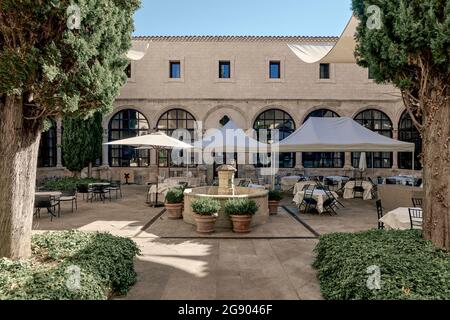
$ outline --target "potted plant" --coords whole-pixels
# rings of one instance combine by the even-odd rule
[[[165,207],[167,211],[169,219],[181,219],[182,217],[183,206],[184,200],[184,192],[183,188],[172,188],[167,192],[166,197]]]
[[[246,198],[242,198],[240,199],[233,199],[226,202],[224,207],[225,213],[229,215],[231,219],[233,226],[233,231],[237,233],[248,233],[251,231],[250,227],[252,216],[258,211],[258,206],[254,200],[250,200]]]
[[[197,232],[202,234],[207,233],[213,233],[216,220],[217,220],[219,210],[220,210],[221,206],[219,201],[214,199],[205,197],[206,198],[201,198],[193,200],[191,204],[191,209],[196,213],[195,217],[197,228]]]
[[[275,215],[278,213],[278,209],[279,203],[283,198],[281,191],[273,189],[271,190],[269,190],[268,197],[268,201],[269,211],[270,215]]]

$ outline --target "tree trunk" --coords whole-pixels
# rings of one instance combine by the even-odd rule
[[[89,162],[88,167],[88,178],[92,178],[92,162]]]
[[[0,162],[0,256],[15,259],[28,258],[31,253],[31,235],[33,214],[36,171],[41,125],[36,121],[30,121],[24,120],[24,107],[21,100],[14,96],[7,96],[3,105],[0,101],[0,154],[2,158]]]
[[[423,161],[424,167],[423,172],[425,199],[423,232],[424,238],[432,241],[438,247],[450,251],[450,144],[450,101],[448,100],[442,105],[438,106],[435,113],[429,121],[425,121],[423,136]]]

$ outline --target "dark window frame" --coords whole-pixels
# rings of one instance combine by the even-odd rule
[[[169,78],[172,79],[181,79],[182,75],[181,65],[181,61],[177,60],[175,60],[169,62]],[[177,75],[173,68],[177,65],[178,67],[178,73]]]
[[[145,116],[135,109],[130,108],[118,111],[110,120],[108,126],[108,141],[113,141],[148,134],[150,130],[149,122]],[[147,167],[150,163],[150,154],[149,150],[137,150],[133,147],[119,145],[121,146],[109,146],[108,150],[109,160],[109,165],[112,167]],[[146,128],[141,128],[141,123],[145,121],[147,122]],[[136,163],[138,166],[131,166],[132,163]],[[133,113],[137,116],[133,120]],[[137,128],[129,128],[134,126]]]
[[[422,152],[422,139],[420,133],[415,126],[408,112],[405,110],[400,119],[398,127],[398,140],[415,144],[414,165],[414,170],[422,170],[422,165],[420,162],[420,155]],[[412,169],[412,157],[413,155],[409,152],[398,152],[398,165],[400,169]]]
[[[276,124],[281,124],[289,122],[292,126],[292,128],[287,130],[280,130],[280,141],[286,138],[293,133],[296,129],[295,122],[289,113],[277,108],[273,108],[265,111],[259,114],[256,118],[254,122],[253,127],[257,134],[257,139],[260,140],[259,134],[259,130],[269,129],[270,123],[275,127]],[[279,153],[279,168],[294,168],[296,164],[296,153]],[[271,164],[264,165],[261,163],[258,156],[257,164],[255,166],[260,168],[263,167],[269,167]],[[276,116],[281,113],[283,117],[278,117]],[[270,117],[271,113],[273,113],[273,117]],[[270,131],[268,137],[270,140]]]
[[[377,109],[369,109],[359,112],[354,118],[354,120],[370,130],[380,134],[389,138],[393,138],[393,124],[391,120],[388,115],[381,111]],[[367,168],[373,168],[388,169],[392,168],[393,162],[393,152],[373,152],[373,159],[376,165],[373,167],[372,160],[372,152],[366,152]],[[352,166],[356,168],[359,166],[360,152],[352,152]],[[388,127],[384,127],[387,123]],[[379,117],[375,116],[377,113]]]
[[[51,123],[51,127],[46,131],[41,133],[41,138],[39,146],[38,157],[38,163],[37,167],[57,167],[57,122],[53,119],[48,119]]]
[[[219,79],[231,79],[232,75],[231,74],[231,61],[227,60],[220,60],[219,63]],[[224,66],[227,66],[228,70],[228,74],[227,76],[226,72],[222,72],[224,71],[222,67]]]
[[[174,108],[167,111],[160,116],[157,122],[156,126],[157,130],[171,136],[175,130],[180,129],[185,129],[190,132],[191,137],[191,141],[184,141],[190,143],[194,142],[196,126],[195,124],[196,120],[194,116],[190,112],[185,110],[181,108]],[[171,152],[167,150],[161,150],[159,154],[159,167],[164,168],[168,168],[168,161],[170,161],[170,168],[180,168],[186,166],[183,164],[177,165],[172,162],[171,157]],[[190,167],[197,167],[194,164],[194,155],[192,152]],[[184,121],[184,125],[180,127],[180,121]],[[189,125],[192,120],[193,125],[191,128]],[[172,116],[175,112],[175,118],[172,118]],[[175,126],[171,125],[175,123]]]
[[[331,67],[329,63],[321,63],[319,66],[319,79],[324,80],[329,80],[331,77]]]
[[[305,168],[343,168],[345,164],[345,152],[303,152],[302,155],[302,163]],[[337,113],[329,109],[325,108],[321,108],[313,111],[309,113],[307,117],[305,118],[304,123],[311,117],[321,117],[319,118],[328,117],[341,117]]]
[[[269,79],[281,79],[281,61],[279,60],[273,60],[269,61]],[[274,76],[272,72],[274,72],[273,71],[272,67],[275,66],[277,67],[277,76]]]

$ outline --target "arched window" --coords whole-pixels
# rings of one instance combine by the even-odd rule
[[[267,136],[267,141],[261,141],[268,142],[272,139],[270,130],[279,130],[279,141],[283,140],[295,131],[295,124],[291,116],[287,113],[281,110],[277,109],[270,109],[260,114],[255,121],[253,128],[256,130],[258,139],[261,140],[260,133],[260,130],[267,130],[268,138]],[[293,168],[295,165],[295,153],[280,153],[279,158],[279,168]],[[257,166],[261,167],[263,166],[259,161]],[[267,164],[268,166],[271,164]]]
[[[109,123],[109,141],[113,141],[128,138],[149,134],[149,124],[144,115],[137,111],[132,109],[126,109],[116,113]],[[133,147],[123,145],[125,146],[109,146],[109,163],[111,167],[143,167],[149,165],[149,150],[137,150]]]
[[[57,164],[57,135],[56,131],[57,129],[56,122],[52,119],[48,119],[51,123],[51,127],[46,131],[41,133],[41,138],[39,147],[38,160],[38,167],[55,167]]]
[[[369,109],[364,111],[357,114],[354,120],[356,121],[365,127],[384,136],[391,138],[393,137],[393,126],[391,121],[388,116],[384,113],[378,110],[373,109]],[[392,168],[392,153],[388,152],[374,152],[372,157],[372,153],[366,153],[367,167],[370,168]],[[360,153],[355,151],[352,155],[352,163],[353,167],[358,168],[360,159]],[[373,165],[372,163],[372,159],[373,157]]]
[[[310,152],[302,154],[303,166],[306,168],[341,168],[344,166],[345,158],[345,153],[339,152]],[[326,109],[319,109],[312,112],[306,117],[305,122],[311,117],[339,117],[339,115],[333,111]]]
[[[157,130],[165,133],[170,136],[172,135],[175,130],[180,129],[184,129],[188,131],[190,135],[191,141],[183,141],[189,143],[194,142],[194,134],[196,127],[195,120],[194,116],[190,113],[182,109],[171,109],[162,115],[159,119],[157,123]],[[169,159],[171,162],[171,167],[175,167],[178,166],[171,161],[170,156],[171,153],[166,150],[161,150],[159,154],[159,163],[160,167],[167,167]],[[192,154],[191,164],[194,163],[194,154]],[[182,164],[177,165],[182,166]]]
[[[421,170],[422,166],[419,160],[419,157],[422,152],[422,139],[419,132],[415,126],[408,112],[405,111],[402,116],[399,123],[398,136],[398,140],[415,144],[415,155],[414,164],[415,170]],[[398,164],[400,169],[412,169],[412,153],[400,152],[398,154]]]

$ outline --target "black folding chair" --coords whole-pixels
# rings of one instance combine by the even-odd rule
[[[336,209],[340,209],[339,208],[338,204],[339,205],[343,208],[345,208],[345,206],[337,199],[339,198],[336,198],[329,188],[325,187],[324,189],[328,197],[330,197],[334,199],[334,201],[333,205],[335,205]]]
[[[378,197],[378,193],[377,186],[370,177],[368,177],[368,181],[370,182],[372,186],[371,193],[372,199],[377,199]]]
[[[47,209],[48,212],[52,222],[53,218],[53,217],[60,216],[60,204],[58,200],[56,200],[56,198],[52,196],[35,196],[34,208],[35,208],[34,216],[36,216],[40,219],[40,213],[41,209]],[[56,208],[58,208],[58,214],[56,214]]]
[[[177,184],[184,189],[186,189],[188,187],[189,183],[185,181],[182,181]]]
[[[362,180],[356,180],[354,185],[353,192],[353,197],[356,198],[362,198],[364,197],[364,193],[363,182]],[[359,196],[356,195],[358,194]]]
[[[379,220],[384,216],[382,205],[382,201],[381,200],[377,200],[376,203],[377,212],[378,222],[378,229],[384,229],[384,223]]]
[[[421,198],[412,198],[413,207],[418,208],[423,208],[423,199]]]
[[[333,194],[328,187],[324,187],[326,188],[324,190],[327,197],[323,204],[324,209],[326,209],[332,216],[332,212],[335,215],[337,215],[337,213],[338,212],[334,211],[338,209],[338,204],[337,200],[334,196]]]
[[[106,188],[110,191],[115,191],[116,195],[116,199],[118,199],[118,195],[120,194],[120,198],[122,198],[121,183],[121,181],[117,180],[110,182],[110,186]]]
[[[414,208],[408,208],[409,212],[411,227],[411,229],[422,229],[423,217],[423,213],[422,209]]]
[[[87,184],[80,184],[76,186],[77,193],[82,194],[84,201],[84,197],[85,193],[87,195],[86,200],[87,202],[92,196],[92,189],[88,187],[90,186]]]
[[[71,203],[71,211],[74,212],[74,205],[75,203],[75,208],[77,211],[77,193],[76,189],[72,189],[74,190],[65,191],[64,190],[59,198],[60,203],[61,202],[66,202],[70,201]]]
[[[311,188],[311,185],[309,185],[309,186],[304,192],[304,196],[302,201],[299,206],[299,210],[301,211],[302,207],[304,208],[303,212],[306,213],[311,209],[317,209],[317,201],[313,198],[313,194],[315,189],[313,185]]]
[[[105,202],[106,196],[106,194],[109,194],[109,199],[111,202],[111,193],[107,186],[99,185],[94,185],[92,188],[92,192],[93,196],[91,198],[91,203],[93,199],[93,198],[103,200],[101,201]]]

